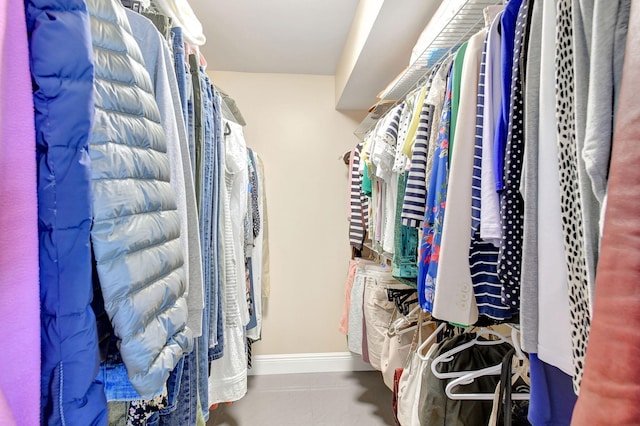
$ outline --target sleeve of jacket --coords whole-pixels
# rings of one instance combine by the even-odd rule
[[[88,140],[92,125],[93,109],[93,62],[87,10],[83,0],[25,0],[25,5],[30,47],[30,62],[34,91],[38,184],[42,339],[41,424],[92,425],[107,424],[107,406],[101,384],[95,381],[98,369],[98,347],[95,317],[90,305],[92,298],[91,254],[89,239],[91,224],[90,162],[88,152]]]

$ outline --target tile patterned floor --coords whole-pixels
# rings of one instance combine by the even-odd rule
[[[385,387],[380,372],[345,372],[339,373],[302,374],[262,376],[249,376],[248,393],[243,399],[229,406],[222,406],[211,412],[207,426],[394,426],[391,404],[391,392]]]

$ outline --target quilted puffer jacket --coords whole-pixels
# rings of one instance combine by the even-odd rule
[[[90,15],[95,67],[94,94],[96,107],[90,145],[94,219],[91,235],[105,307],[119,342],[119,348],[131,382],[143,400],[160,391],[182,354],[191,349],[193,338],[187,326],[186,281],[180,237],[180,219],[176,208],[175,195],[170,184],[170,168],[157,105],[152,90],[151,80],[145,68],[141,53],[132,35],[124,8],[115,0],[89,0],[87,4]]]
[[[41,320],[41,423],[47,425],[107,425],[107,405],[101,383],[95,381],[98,370],[98,347],[95,317],[90,305],[92,297],[92,279],[90,239],[91,217],[91,202],[88,142],[93,116],[93,68],[88,14],[84,0],[26,0],[25,7],[30,47],[30,62],[34,91],[35,119],[37,143],[39,246]]]

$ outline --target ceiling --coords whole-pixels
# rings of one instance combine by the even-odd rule
[[[210,69],[214,70],[265,73],[283,73],[333,75],[335,71],[358,4],[358,0],[190,0],[191,6],[202,23],[207,41],[202,51],[206,58]]]
[[[209,70],[257,73],[276,73],[336,75],[336,108],[340,110],[366,110],[377,101],[376,94],[409,64],[411,50],[422,31],[442,0],[189,0],[190,5],[202,23],[207,41],[201,50],[207,60]]]

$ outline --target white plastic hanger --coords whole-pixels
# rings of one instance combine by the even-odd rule
[[[419,305],[418,305],[409,312],[406,316],[402,315],[390,324],[388,329],[388,333],[391,337],[396,334],[403,334],[408,331],[415,329],[416,327],[401,328],[412,323],[413,321],[412,317],[419,313],[421,309]],[[417,320],[417,316],[415,319]]]
[[[441,323],[429,336],[416,350],[419,358],[424,361],[427,361],[427,357],[423,353],[424,349],[428,347],[431,342],[436,339],[439,333],[446,327],[446,323]]]
[[[449,382],[445,388],[445,392],[448,398],[456,400],[493,400],[496,393],[455,393],[454,391],[458,386],[469,385],[477,378],[490,375],[500,375],[502,370],[502,362],[500,364],[475,371],[470,372]],[[522,379],[525,383],[530,384],[530,380],[528,375],[529,365],[528,359],[520,348],[518,332],[514,327],[511,334],[511,341],[514,347],[515,351],[514,357],[518,359],[514,363],[514,367],[511,378],[511,383],[515,384],[518,379]],[[511,400],[530,400],[530,393],[511,393]]]
[[[477,333],[474,339],[468,342],[455,347],[441,354],[432,361],[431,368],[433,373],[438,379],[456,378],[461,377],[472,372],[473,371],[465,371],[443,372],[438,371],[438,366],[442,363],[449,362],[454,359],[454,355],[463,351],[475,345],[479,345],[486,346],[507,343],[511,344],[510,339],[497,332],[494,330],[482,327]],[[493,336],[498,338],[494,340],[481,340],[480,338],[485,336]]]

